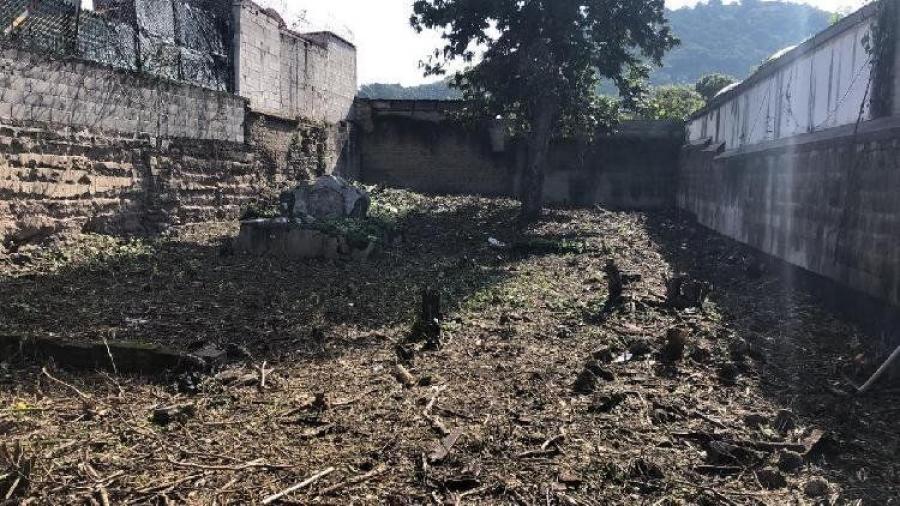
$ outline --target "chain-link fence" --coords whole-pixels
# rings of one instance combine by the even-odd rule
[[[31,50],[63,57],[74,57],[124,69],[143,72],[168,79],[186,82],[221,91],[230,91],[232,83],[229,44],[231,30],[230,3],[217,0],[95,0],[95,11],[80,9],[80,0],[0,0],[0,42]]]
[[[78,7],[73,1],[57,0],[47,1],[25,0],[0,0],[0,33],[4,39],[19,46],[38,52],[50,52],[58,54],[66,54],[73,51],[77,34]]]

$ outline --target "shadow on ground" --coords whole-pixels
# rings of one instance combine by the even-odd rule
[[[433,285],[444,291],[448,310],[507,276],[506,262],[487,244],[490,236],[509,242],[515,238],[516,207],[510,202],[442,199],[440,205],[423,198],[400,225],[404,239],[366,262],[316,260],[296,261],[235,255],[223,246],[237,230],[227,225],[199,233],[187,231],[175,239],[126,242],[104,239],[104,245],[82,245],[81,260],[70,257],[38,260],[29,273],[0,278],[0,321],[4,322],[3,334],[28,337],[46,337],[83,341],[125,342],[164,346],[181,351],[193,351],[210,344],[245,346],[260,358],[269,360],[300,352],[320,360],[383,339],[386,331],[411,326],[418,310],[423,285]],[[44,274],[50,261],[53,273]]]
[[[738,364],[747,378],[773,405],[787,407],[797,418],[798,428],[825,430],[836,444],[814,463],[833,483],[840,483],[844,494],[832,504],[854,504],[859,499],[865,504],[892,504],[900,494],[900,461],[900,425],[896,424],[898,394],[896,377],[882,381],[876,391],[865,396],[857,395],[853,386],[863,382],[886,355],[899,337],[881,323],[891,320],[883,316],[884,307],[873,307],[870,315],[851,311],[866,320],[848,321],[841,300],[854,295],[831,283],[701,227],[683,213],[648,215],[646,228],[673,269],[714,284],[716,288],[712,300],[721,314],[729,337],[747,345],[753,356]]]

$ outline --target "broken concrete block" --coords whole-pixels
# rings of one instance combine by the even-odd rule
[[[363,218],[367,215],[371,200],[367,193],[336,176],[323,176],[312,182],[302,184],[282,195],[281,200],[284,213],[288,218],[297,218],[303,220],[319,220],[336,219],[349,217],[356,218]]]

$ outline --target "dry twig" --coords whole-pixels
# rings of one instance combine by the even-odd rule
[[[308,486],[336,470],[333,466],[326,469],[297,484],[287,488],[282,491],[267,497],[260,502],[263,506],[270,504],[290,494]]]

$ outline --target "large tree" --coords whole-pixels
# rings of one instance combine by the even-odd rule
[[[445,44],[425,66],[428,74],[443,74],[449,61],[460,60],[466,64],[465,70],[456,72],[452,81],[470,103],[469,112],[489,117],[502,116],[518,133],[527,137],[527,158],[521,195],[523,219],[532,219],[540,214],[543,204],[544,168],[551,138],[555,133],[590,132],[611,121],[609,102],[597,96],[595,91],[600,80],[610,80],[618,87],[624,107],[634,107],[643,97],[649,70],[647,63],[659,66],[666,51],[677,44],[666,19],[664,0],[416,0],[411,21],[416,30],[437,29],[442,31]]]

